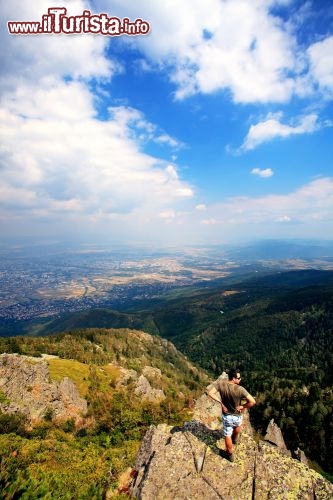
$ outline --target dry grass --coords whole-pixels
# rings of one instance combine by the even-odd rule
[[[64,377],[68,377],[72,379],[78,389],[79,393],[82,397],[86,396],[88,389],[89,370],[89,366],[74,360],[71,360],[56,358],[52,359],[48,359],[48,363],[50,374],[52,380],[60,382]]]
[[[60,382],[65,377],[70,377],[75,384],[81,396],[84,397],[87,395],[89,382],[90,366],[79,362],[75,360],[72,360],[57,358],[48,359],[48,363],[51,379],[55,381]],[[110,364],[103,366],[95,366],[96,372],[100,380],[100,389],[104,392],[108,391],[112,387],[114,386],[120,374],[119,367]]]

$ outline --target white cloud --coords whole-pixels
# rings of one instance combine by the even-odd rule
[[[174,165],[168,165],[165,170],[169,177],[174,179],[178,179],[178,174],[176,169]]]
[[[176,166],[143,152],[143,144],[148,141],[159,142],[175,149],[183,145],[148,121],[140,111],[127,106],[111,106],[103,120],[99,119],[97,112],[98,96],[89,85],[99,79],[111,79],[118,66],[106,57],[107,37],[89,35],[71,36],[12,36],[2,32],[1,39],[6,49],[1,51],[2,65],[0,121],[2,144],[0,152],[2,220],[15,220],[18,231],[32,231],[34,227],[45,225],[48,230],[61,229],[75,220],[76,230],[81,226],[99,227],[101,234],[105,233],[105,224],[118,225],[117,230],[121,233],[126,225],[137,227],[148,222],[167,206],[178,206],[193,196],[193,188],[179,177]],[[40,21],[50,6],[66,6],[71,15],[79,15],[89,4],[82,0],[53,2],[38,0],[30,5],[14,0],[2,8],[2,20]]]
[[[279,115],[270,115],[263,121],[251,126],[242,146],[241,146],[240,151],[252,150],[262,143],[270,141],[276,138],[286,138],[290,136],[314,132],[323,126],[318,123],[318,116],[315,114],[311,114],[300,118],[298,123],[289,125],[281,123],[280,119],[282,115],[278,114]]]
[[[148,36],[123,37],[123,42],[139,48],[147,58],[138,57],[137,64],[141,63],[141,69],[150,71],[154,68],[165,70],[176,86],[175,94],[179,100],[197,92],[210,93],[223,89],[230,90],[235,102],[287,102],[294,94],[303,95],[312,92],[310,75],[322,85],[332,89],[332,36],[314,44],[306,51],[297,45],[295,25],[302,21],[296,10],[288,24],[272,12],[275,6],[283,2],[275,0],[224,0],[208,0],[204,3],[200,0],[166,0],[162,3],[153,3],[149,0],[119,2],[118,0],[96,0],[92,3],[87,0],[58,0],[51,5],[66,6],[70,15],[79,15],[86,7],[97,13],[104,12],[117,17],[141,18],[150,22],[151,29]],[[114,73],[123,70],[119,63],[105,57],[108,37],[98,36],[47,36],[13,37],[5,41],[9,48],[1,53],[2,63],[3,85],[8,84],[13,71],[17,75],[37,81],[43,75],[66,74],[86,78],[110,78]],[[5,4],[2,10],[4,20],[40,20],[50,5],[49,0],[36,0],[33,5],[17,0]],[[4,31],[0,40],[4,43],[6,35]],[[33,64],[35,72],[29,72]],[[309,62],[311,74],[307,72]],[[70,51],[67,43],[70,37]]]
[[[283,222],[281,223],[287,222],[285,223],[291,222],[292,219],[289,216],[285,215],[283,216],[281,216],[277,217],[276,222]]]
[[[273,170],[271,168],[263,169],[258,168],[254,168],[251,170],[251,174],[256,175],[263,178],[267,178],[273,176],[274,174]]]
[[[178,188],[177,188],[175,192],[177,196],[181,197],[190,198],[193,196],[193,192],[192,188],[180,187]]]
[[[297,84],[293,74],[303,71],[296,53],[297,47],[296,40],[280,18],[273,15],[271,7],[282,3],[275,0],[254,0],[250,2],[246,0],[207,0],[203,2],[199,0],[166,0],[162,3],[153,3],[149,0],[141,0],[140,3],[98,0],[97,4],[100,9],[114,12],[119,16],[141,17],[150,23],[151,29],[148,37],[137,37],[129,42],[140,47],[155,67],[167,69],[169,77],[176,87],[175,95],[179,100],[198,92],[211,93],[221,89],[229,89],[236,102],[286,102],[297,90]]]
[[[328,239],[333,237],[333,178],[319,178],[287,194],[270,194],[259,197],[234,197],[206,207],[204,220],[200,211],[195,209],[190,213],[182,213],[182,225],[184,236],[183,241],[190,237],[192,241],[204,242],[217,243],[223,241],[252,239],[254,235],[258,237],[272,237],[276,238],[303,237],[322,238],[324,234]],[[172,212],[164,214],[170,230],[178,224],[179,218]]]
[[[149,35],[128,40],[129,44],[139,47],[147,58],[137,58],[142,71],[164,70],[175,86],[175,95],[177,99],[183,99],[197,93],[213,93],[220,90],[229,90],[234,101],[245,103],[287,102],[296,95],[302,98],[312,95],[316,92],[316,83],[324,90],[332,91],[333,58],[332,35],[307,47],[298,43],[297,34],[303,29],[307,29],[306,20],[311,14],[310,4],[294,5],[289,10],[290,17],[286,19],[278,16],[276,7],[293,5],[293,0],[207,0],[203,2],[199,0],[166,0],[162,3],[154,3],[150,0],[120,2],[116,0],[95,0],[94,5],[97,10],[111,12],[119,17],[142,18],[148,21],[151,27]]]
[[[116,114],[108,120],[101,122],[95,118],[93,107],[87,101],[87,89],[74,82],[66,84],[62,82],[50,90],[50,101],[44,88],[46,102],[61,102],[65,86],[72,103],[83,102],[87,105],[78,108],[85,111],[76,115],[72,113],[67,120],[65,109],[61,104],[56,111],[48,116],[34,103],[26,101],[26,92],[22,96],[22,104],[17,98],[14,105],[10,102],[3,110],[0,123],[3,140],[3,147],[1,156],[3,184],[13,200],[20,199],[22,205],[22,189],[26,194],[28,202],[25,207],[27,211],[38,208],[48,208],[51,212],[55,210],[79,210],[92,215],[99,211],[106,213],[131,211],[136,207],[148,204],[160,206],[166,203],[193,196],[192,188],[179,179],[176,168],[141,152],[139,139],[141,118],[138,114],[139,130],[135,129],[135,120],[127,108],[118,108]],[[17,110],[24,109],[24,115]]]
[[[100,36],[77,36],[55,35],[21,36],[9,35],[6,30],[2,28],[0,36],[1,47],[6,46],[6,50],[2,50],[0,56],[0,63],[2,68],[0,81],[2,89],[10,89],[19,81],[28,81],[38,83],[46,75],[57,78],[61,75],[76,78],[109,78],[120,69],[118,64],[106,57],[105,52],[108,41],[106,37]],[[51,3],[47,0],[37,0],[32,3],[19,0],[13,0],[9,2],[4,2],[1,7],[1,25],[6,26],[8,21],[41,21],[43,14],[46,14],[49,7],[67,7],[69,15],[80,15],[89,4],[83,0],[57,0]]]
[[[77,122],[95,115],[93,97],[86,85],[83,82],[73,81],[67,83],[62,79],[49,76],[40,80],[38,85],[31,82],[21,82],[10,92],[4,92],[2,98],[2,107],[15,116],[20,116],[28,120],[37,120],[40,124],[45,120],[52,122],[56,120],[70,122]]]
[[[320,179],[286,196],[272,195],[261,198],[234,198],[213,206],[193,203],[195,188],[183,181],[176,165],[143,152],[145,143],[151,141],[177,150],[185,145],[145,118],[143,113],[128,106],[110,106],[108,115],[100,119],[97,112],[99,102],[98,83],[108,81],[124,67],[107,56],[108,37],[99,36],[11,36],[2,29],[0,36],[2,48],[0,86],[1,93],[0,130],[2,141],[0,153],[2,220],[7,219],[7,229],[19,232],[44,229],[51,234],[67,225],[69,233],[89,228],[104,237],[109,231],[113,234],[145,237],[144,228],[150,233],[160,230],[161,220],[167,222],[171,229],[173,224],[182,225],[179,234],[186,242],[189,234],[199,235],[198,226],[204,226],[208,233],[210,227],[226,228],[226,232],[241,227],[241,232],[254,223],[277,226],[277,221],[303,225],[331,220],[332,204],[332,179]],[[300,93],[302,76],[302,93],[310,92],[311,86],[306,70],[306,56],[310,61],[311,75],[322,89],[332,89],[331,38],[316,43],[304,54],[304,61],[300,60],[297,45],[291,31],[272,13],[275,0],[206,0],[166,0],[162,4],[146,0],[139,1],[96,0],[93,5],[87,0],[37,0],[32,3],[13,0],[2,4],[1,19],[3,24],[10,20],[40,20],[50,6],[67,6],[71,15],[78,15],[86,8],[122,17],[141,18],[150,22],[151,32],[148,36],[119,40],[140,48],[147,58],[140,69],[165,71],[174,83],[177,99],[185,98],[194,93],[212,93],[221,89],[230,91],[235,102],[285,102],[294,94]],[[251,127],[243,145],[245,151],[274,138],[312,132],[322,125],[313,113],[292,123],[282,123],[281,115],[271,115]],[[273,175],[271,169],[253,169],[252,173],[264,178]],[[195,206],[192,214],[183,210],[190,204]],[[104,96],[112,103],[112,95]]]
[[[229,227],[233,226],[244,227],[250,224],[262,225],[268,233],[273,232],[275,222],[293,222],[303,226],[309,225],[312,230],[311,224],[313,221],[322,222],[322,225],[330,228],[326,236],[332,235],[333,229],[333,178],[321,178],[313,181],[288,194],[271,194],[261,197],[235,197],[221,203],[207,207],[207,211],[210,217],[214,218],[217,223]],[[320,231],[319,225],[316,231]]]
[[[217,220],[216,219],[212,217],[213,218],[208,219],[204,219],[200,221],[201,224],[206,225],[213,225],[217,224]]]
[[[108,38],[100,36],[11,36],[2,32],[2,39],[7,49],[1,52],[2,68],[1,134],[4,140],[1,155],[3,186],[3,200],[11,201],[11,211],[15,205],[20,206],[18,215],[37,213],[49,214],[59,212],[85,213],[96,219],[102,214],[127,213],[145,205],[160,207],[173,201],[178,202],[193,196],[193,189],[180,179],[175,166],[169,166],[163,161],[143,153],[141,145],[145,141],[159,142],[178,149],[182,144],[147,121],[138,110],[123,106],[109,107],[109,117],[103,121],[98,119],[96,109],[98,98],[92,91],[88,83],[91,78],[110,79],[119,66],[105,56]],[[2,14],[3,20],[40,21],[50,5],[48,0],[38,0],[32,5],[24,4],[19,0],[5,4]],[[66,6],[70,15],[78,15],[90,5],[82,0],[52,2],[52,6]]]
[[[157,143],[164,144],[171,147],[176,150],[180,149],[184,147],[184,144],[176,139],[165,133],[163,133],[155,138],[155,142]]]
[[[333,35],[321,41],[316,43],[309,47],[308,52],[309,57],[310,61],[310,67],[312,75],[315,80],[319,85],[323,91],[329,91],[332,96],[333,89]]]

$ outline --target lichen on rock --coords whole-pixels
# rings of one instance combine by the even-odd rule
[[[225,459],[224,442],[221,430],[221,422],[218,418],[218,413],[207,396],[203,395],[198,401],[194,413],[197,418],[178,427],[164,425],[152,426],[146,434],[136,459],[134,478],[130,486],[131,496],[141,500],[164,500],[168,499],[181,500],[213,500],[217,499],[232,500],[267,500],[271,499],[310,500],[328,500],[333,498],[333,485],[303,463],[287,454],[280,441],[281,448],[266,441],[255,442],[248,418],[242,432],[240,441],[235,450],[235,461],[231,463]]]
[[[5,394],[7,401],[0,403],[0,411],[7,413],[22,413],[26,416],[29,423],[33,424],[43,419],[47,413],[53,418],[59,420],[66,420],[72,418],[78,422],[87,412],[87,403],[85,399],[80,396],[74,383],[67,377],[63,378],[61,382],[57,382],[51,381],[47,361],[43,358],[37,358],[12,354],[0,354],[0,389]]]

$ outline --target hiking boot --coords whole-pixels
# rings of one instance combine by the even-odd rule
[[[234,455],[232,454],[228,454],[228,452],[226,457],[229,462],[234,462]]]

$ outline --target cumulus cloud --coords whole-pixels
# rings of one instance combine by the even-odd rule
[[[285,194],[271,194],[260,197],[250,197],[244,196],[231,198],[225,202],[207,207],[207,212],[209,216],[207,220],[211,217],[215,219],[216,223],[224,227],[229,227],[236,226],[245,228],[251,224],[262,225],[268,233],[274,232],[274,223],[279,222],[294,222],[304,227],[308,224],[313,229],[311,225],[313,222],[321,223],[326,227],[330,227],[327,236],[332,233],[333,211],[333,178],[320,178],[309,183],[292,192]],[[320,233],[320,224],[317,229]]]
[[[209,93],[224,89],[229,90],[235,102],[286,102],[294,95],[303,95],[312,92],[311,79],[323,86],[332,88],[332,36],[310,46],[306,51],[298,45],[295,33],[301,17],[296,14],[286,24],[276,13],[275,6],[285,3],[280,0],[255,0],[248,2],[241,0],[208,0],[204,3],[199,0],[166,0],[161,4],[155,4],[148,0],[137,2],[120,2],[116,0],[96,0],[92,2],[81,0],[67,1],[53,3],[67,7],[69,15],[77,15],[85,9],[90,9],[94,12],[108,12],[120,18],[127,17],[131,19],[142,18],[150,23],[151,29],[148,36],[123,38],[123,42],[139,48],[146,57],[138,56],[137,64],[141,63],[141,71],[150,71],[154,69],[167,69],[167,74],[175,85],[175,95],[179,100],[198,92]],[[8,77],[8,67],[17,74],[28,75],[32,63],[36,66],[34,73],[28,77],[38,79],[42,75],[62,72],[77,77],[109,78],[115,73],[123,69],[118,62],[105,57],[108,38],[100,36],[71,36],[71,50],[68,50],[67,37],[44,36],[40,37],[12,37],[8,50],[2,52],[2,73]],[[50,4],[48,0],[37,0],[33,5],[22,4],[21,0],[14,0],[5,4],[3,10],[4,19],[40,20]],[[35,46],[42,41],[41,47],[36,51]]]
[[[101,36],[11,36],[2,34],[7,50],[1,50],[2,66],[0,124],[2,143],[0,152],[2,219],[14,218],[17,222],[35,218],[46,221],[56,216],[60,226],[69,217],[92,222],[124,220],[129,217],[146,222],[152,214],[173,203],[177,205],[193,196],[193,188],[181,179],[176,166],[143,152],[143,145],[150,140],[176,149],[182,144],[148,121],[140,111],[127,106],[110,106],[102,121],[98,116],[99,93],[94,92],[96,81],[111,78],[119,68],[115,62],[106,57],[106,38]],[[40,20],[51,4],[46,0],[38,0],[32,5],[13,0],[2,8],[2,18],[6,20]],[[67,6],[69,14],[77,15],[90,5],[82,0],[61,1],[60,6]]]
[[[156,143],[163,144],[169,146],[175,150],[177,150],[182,149],[185,145],[180,141],[175,138],[170,136],[169,134],[164,133],[160,135],[159,135],[154,139]]]
[[[207,209],[206,204],[199,204],[197,205],[196,205],[195,209],[199,211],[205,211]]]
[[[312,76],[324,92],[328,92],[332,96],[333,88],[333,35],[327,38],[310,46],[307,51],[309,57]]]
[[[198,209],[183,215],[181,223],[184,231],[190,232],[193,240],[198,233],[203,241],[210,241],[210,243],[217,243],[224,239],[228,240],[233,238],[245,240],[252,237],[254,233],[259,237],[317,237],[321,238],[324,233],[327,238],[332,237],[333,219],[333,178],[320,178],[302,186],[294,191],[284,194],[269,194],[257,197],[241,196],[236,196],[219,203],[206,205],[205,219]],[[168,222],[172,222],[169,217]]]
[[[314,132],[323,126],[318,123],[318,116],[315,114],[310,114],[300,118],[296,124],[284,124],[280,121],[281,115],[277,114],[278,115],[270,115],[263,121],[251,126],[242,146],[241,146],[240,151],[252,150],[262,143],[270,141],[276,138],[286,138],[290,136]]]
[[[217,220],[216,219],[212,217],[213,218],[208,219],[204,219],[200,221],[201,224],[206,225],[213,225],[217,224]]]
[[[273,176],[274,174],[273,170],[271,168],[263,169],[258,168],[254,168],[251,170],[251,174],[256,175],[263,178],[267,178]]]
[[[71,36],[69,45],[67,36],[63,35],[51,36],[47,35],[29,36],[9,36],[4,28],[0,35],[1,47],[6,46],[6,50],[2,50],[0,56],[1,70],[0,84],[2,88],[11,90],[13,85],[16,85],[18,80],[38,83],[47,76],[51,77],[67,76],[73,78],[87,78],[108,79],[121,69],[118,63],[106,57],[107,38],[100,36]],[[7,21],[41,21],[43,14],[46,14],[51,2],[47,0],[37,0],[32,3],[23,2],[19,0],[14,0],[10,2],[4,2],[1,8],[1,24],[6,27]],[[61,2],[57,1],[52,3],[52,7],[67,7],[68,15],[77,15],[82,13],[89,5],[85,0],[66,0]]]
[[[276,222],[283,222],[281,223],[287,222],[285,223],[291,222],[292,219],[289,216],[285,215],[283,216],[281,216],[277,217]]]
[[[49,100],[47,92],[44,88],[46,102],[60,102],[64,91],[70,96],[72,93],[72,103],[86,103],[75,116],[74,112],[67,118],[65,106],[61,105],[50,116],[44,116],[43,111],[32,102],[23,102],[8,103],[1,116],[1,126],[3,140],[2,165],[2,179],[11,199],[18,199],[15,190],[27,192],[27,201],[26,210],[48,207],[50,211],[55,210],[79,210],[91,214],[97,211],[108,213],[130,211],[139,206],[154,202],[158,205],[182,198],[187,198],[193,195],[192,188],[180,180],[175,166],[171,166],[140,151],[138,138],[141,132],[142,121],[139,115],[136,121],[127,108],[118,108],[116,114],[108,120],[101,122],[95,118],[93,105],[87,101],[87,88],[76,83],[61,83],[56,87],[51,88]],[[24,110],[23,114],[15,111],[17,109]]]
[[[65,224],[74,231],[81,225],[95,227],[104,235],[108,226],[120,236],[125,233],[140,234],[143,227],[160,230],[162,222],[179,225],[181,234],[186,239],[185,224],[195,235],[199,226],[209,227],[244,228],[253,223],[274,224],[278,222],[301,223],[330,220],[332,210],[332,179],[317,180],[288,195],[272,195],[261,198],[234,198],[216,205],[193,203],[196,188],[183,180],[180,168],[162,158],[144,152],[147,141],[173,151],[186,147],[183,143],[147,119],[142,112],[129,106],[115,106],[111,95],[103,93],[100,86],[127,68],[110,56],[108,37],[88,35],[72,36],[10,36],[2,29],[0,36],[1,91],[0,130],[2,141],[0,152],[2,219],[9,221],[7,226],[30,231],[28,222],[37,221],[51,233]],[[141,71],[161,70],[174,84],[176,98],[182,100],[196,93],[213,93],[220,90],[227,90],[235,102],[249,103],[286,102],[294,95],[304,95],[314,90],[313,83],[326,92],[332,90],[332,37],[316,42],[301,56],[293,31],[276,16],[273,7],[282,1],[206,0],[165,0],[162,4],[150,1],[84,0],[37,0],[32,3],[13,0],[2,4],[1,19],[3,26],[9,20],[39,21],[50,6],[67,6],[69,15],[78,15],[86,8],[98,13],[108,12],[115,16],[145,19],[151,24],[151,33],[146,37],[124,37],[120,42],[140,49]],[[262,143],[276,138],[312,132],[321,126],[317,114],[312,114],[284,124],[281,115],[270,115],[250,128],[242,147],[243,151],[253,149]],[[252,169],[252,174],[265,178],[273,175],[271,169]],[[109,112],[99,116],[99,105],[104,98],[110,102]]]
[[[313,92],[313,78],[323,84],[331,84],[332,51],[330,37],[306,50],[298,44],[296,34],[303,17],[295,10],[287,22],[276,14],[275,6],[288,5],[291,1],[271,0],[254,0],[250,2],[242,0],[208,0],[204,3],[200,0],[166,0],[161,4],[154,4],[149,0],[143,0],[138,3],[113,0],[98,0],[94,3],[100,9],[115,12],[119,17],[129,16],[133,18],[140,17],[149,21],[151,28],[149,36],[137,38],[128,42],[140,48],[150,61],[146,66],[150,72],[154,68],[167,69],[169,77],[175,85],[175,97],[180,100],[197,93],[211,93],[221,90],[229,90],[235,102],[249,103],[286,102],[294,95],[304,96]]]

